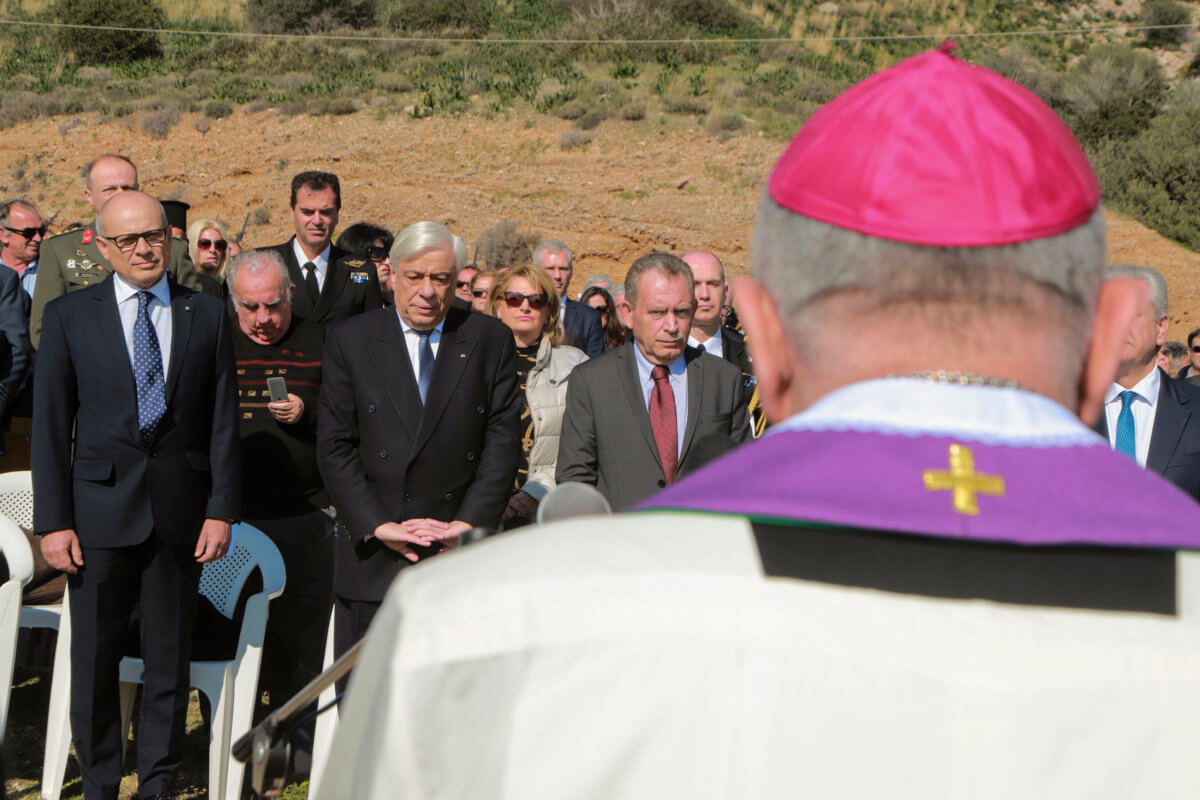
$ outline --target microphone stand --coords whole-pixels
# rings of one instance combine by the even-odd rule
[[[272,713],[234,743],[231,750],[232,756],[250,767],[251,786],[256,795],[263,797],[278,797],[286,784],[291,764],[291,735],[293,730],[309,718],[308,707],[318,700],[321,692],[344,676],[357,664],[365,640],[360,640],[324,671],[311,681],[281,707]],[[318,709],[317,714],[324,713],[327,709]]]

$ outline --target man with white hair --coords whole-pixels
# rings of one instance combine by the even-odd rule
[[[1109,278],[1133,278],[1138,284],[1138,313],[1129,326],[1122,348],[1118,372],[1105,397],[1104,412],[1096,422],[1095,429],[1107,438],[1114,449],[1135,460],[1138,464],[1159,474],[1200,501],[1200,387],[1173,379],[1157,365],[1158,352],[1165,342],[1169,324],[1167,283],[1161,274],[1152,269],[1135,266],[1115,266],[1108,271]]]
[[[1111,449],[1087,427],[1100,413],[1136,303],[1137,282],[1105,279],[1099,184],[1067,127],[1032,93],[943,49],[908,59],[850,89],[814,114],[793,140],[767,182],[753,245],[754,278],[737,278],[738,303],[772,432],[677,483],[626,517],[581,519],[486,542],[404,577],[393,587],[365,649],[318,798],[355,797],[789,798],[1195,797],[1200,789],[1200,556],[1200,514],[1188,497]]]
[[[395,306],[357,316],[330,329],[326,343],[318,418],[318,461],[338,516],[340,529],[335,546],[335,647],[343,653],[365,633],[390,583],[402,567],[455,546],[462,535],[474,528],[497,528],[510,496],[519,456],[519,402],[515,347],[510,329],[493,317],[453,307],[457,269],[451,232],[438,222],[418,222],[397,235],[390,254],[394,266]]]
[[[568,291],[573,274],[573,255],[567,244],[555,239],[549,239],[538,244],[533,251],[532,260],[535,266],[545,269],[553,281],[560,297],[562,328],[575,337],[575,342],[567,341],[582,350],[592,359],[605,354],[606,347],[602,324],[599,312],[583,303],[570,299]]]

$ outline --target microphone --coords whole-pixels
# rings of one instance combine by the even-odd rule
[[[612,510],[608,501],[593,485],[578,482],[563,482],[548,492],[539,504],[536,515],[536,523],[543,524],[558,520],[587,515],[610,514]]]

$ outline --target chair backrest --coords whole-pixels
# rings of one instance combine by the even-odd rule
[[[246,581],[256,567],[262,572],[263,591],[273,598],[282,593],[285,583],[285,572],[282,559],[276,546],[263,532],[245,523],[238,523],[234,545],[222,559],[204,565],[200,582],[200,593],[210,601],[214,607],[228,619],[233,618],[241,591]]]
[[[28,583],[33,574],[34,566],[33,555],[27,538],[17,525],[9,519],[0,517],[0,552],[3,556],[7,566],[8,578],[1,586],[6,587],[14,583],[17,587],[17,595],[19,598],[21,587]]]
[[[17,471],[0,474],[0,514],[15,522],[19,526],[29,530],[33,530],[33,492],[31,471]]]

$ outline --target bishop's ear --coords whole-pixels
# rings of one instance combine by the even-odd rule
[[[781,422],[800,410],[794,394],[796,375],[791,342],[784,327],[775,301],[763,287],[750,277],[740,276],[730,280],[734,290],[734,306],[746,333],[747,347],[751,356],[761,404],[771,424]]]
[[[1078,415],[1084,424],[1090,426],[1098,419],[1103,407],[1104,398],[1118,371],[1122,348],[1137,315],[1140,303],[1146,292],[1145,284],[1136,278],[1121,277],[1106,280],[1100,287],[1097,295],[1096,310],[1086,360],[1080,377]]]

